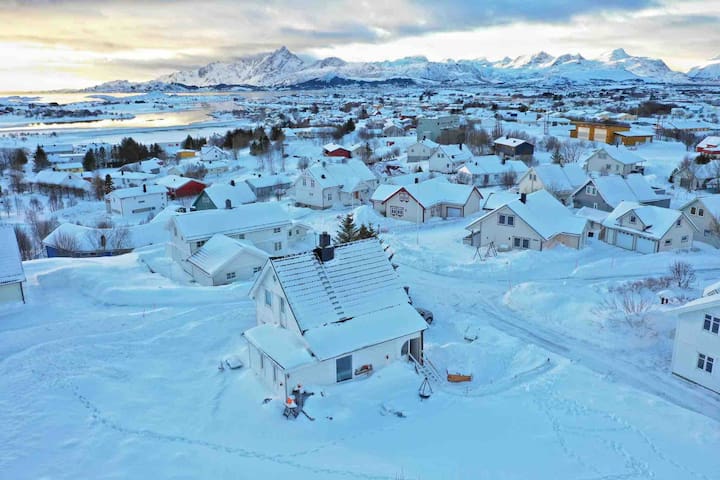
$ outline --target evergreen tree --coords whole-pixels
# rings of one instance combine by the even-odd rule
[[[104,193],[107,194],[113,191],[114,190],[114,186],[112,178],[108,173],[105,177],[104,188]]]
[[[99,165],[106,166],[107,161],[108,159],[108,155],[106,150],[104,146],[100,146],[95,155],[96,157],[96,161]]]
[[[365,239],[377,237],[377,231],[373,228],[372,224],[367,225],[361,224],[357,234],[357,239]]]
[[[553,153],[551,157],[551,162],[555,164],[558,164],[563,165],[564,163],[564,159],[559,149],[556,149]]]
[[[84,171],[94,171],[97,167],[97,162],[95,154],[93,149],[88,149],[82,161]]]
[[[50,167],[50,163],[47,157],[46,153],[42,147],[38,145],[34,155],[33,172],[37,173],[39,171]]]
[[[341,244],[351,242],[357,239],[358,230],[355,224],[353,214],[349,213],[344,217],[343,217],[339,224],[338,233],[334,240],[335,244]]]
[[[182,147],[184,149],[193,149],[194,145],[194,142],[192,137],[190,136],[192,135],[188,135],[184,141],[183,140]]]
[[[349,133],[355,130],[355,124],[354,120],[351,118],[345,122],[344,127],[344,131],[345,133]]]
[[[21,149],[15,149],[11,157],[10,165],[13,170],[22,170],[24,165],[28,163],[28,159],[26,154],[24,150],[20,148]]]

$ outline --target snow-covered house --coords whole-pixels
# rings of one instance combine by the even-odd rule
[[[117,170],[119,171],[109,173],[115,188],[127,188],[140,186],[143,184],[148,184],[154,181],[157,175],[152,173],[147,173],[139,171],[135,171]]]
[[[607,217],[603,223],[604,231],[601,235],[601,239],[610,244],[629,250],[645,253],[653,253],[691,247],[696,228],[692,221],[682,212],[673,209],[644,205],[634,202],[622,201]]]
[[[187,259],[190,274],[197,283],[207,286],[214,286],[232,283],[237,280],[247,280],[261,270],[269,255],[247,241],[235,239],[222,234],[218,234],[213,236]]]
[[[250,291],[256,305],[257,325],[242,333],[249,344],[249,366],[273,392],[284,397],[297,385],[318,385],[344,382],[378,369],[399,359],[412,357],[423,362],[423,332],[428,325],[411,305],[394,269],[378,240],[371,239],[333,246],[327,233],[320,235],[320,247],[308,252],[272,258],[266,263]]]
[[[170,256],[188,270],[186,260],[216,234],[222,234],[235,239],[248,241],[256,247],[266,252],[276,255],[287,253],[292,245],[304,239],[309,227],[293,222],[290,218],[289,213],[277,202],[240,205],[235,208],[198,211],[172,217],[169,223],[171,235]]]
[[[265,201],[275,196],[284,195],[292,185],[290,178],[282,174],[278,174],[276,175],[258,175],[244,180],[255,195],[258,201]]]
[[[140,172],[153,175],[157,175],[160,174],[161,170],[165,165],[164,161],[160,159],[155,157],[137,162],[126,164],[120,167],[117,171],[128,172]]]
[[[678,319],[676,327],[671,368],[673,374],[720,394],[720,360],[720,295],[716,294],[717,289],[708,288],[701,297],[673,310]]]
[[[219,147],[214,145],[203,145],[200,151],[200,155],[203,162],[217,161],[222,160],[227,160],[231,157],[228,153]]]
[[[338,144],[333,143],[329,143],[323,146],[323,155],[330,157],[337,157],[350,158],[352,157],[352,153],[350,149]]]
[[[522,139],[512,138],[508,136],[503,136],[493,141],[495,154],[504,158],[514,158],[522,160],[528,160],[532,159],[534,152],[534,145],[527,141]]]
[[[468,147],[462,144],[452,145],[440,145],[431,155],[428,160],[430,171],[445,173],[455,173],[464,164],[472,161],[472,153]]]
[[[475,186],[450,183],[443,176],[423,182],[404,185],[381,185],[376,189],[371,198],[374,209],[384,216],[418,223],[423,223],[433,217],[465,217],[479,211],[482,198],[480,191]]]
[[[675,170],[671,177],[673,183],[687,189],[694,190],[711,188],[720,189],[720,159],[716,159],[704,164],[696,164],[694,163],[690,166]]]
[[[610,212],[623,201],[633,201],[641,204],[658,206],[666,208],[670,206],[670,196],[657,194],[644,177],[639,174],[630,174],[625,177],[618,175],[609,175],[590,178],[571,195],[572,203],[575,208],[588,207]]]
[[[73,192],[77,194],[84,194],[89,193],[92,189],[91,183],[75,173],[71,173],[48,170],[42,170],[36,174],[32,182],[42,189],[59,189]]]
[[[163,221],[152,221],[147,223],[128,227],[118,226],[111,228],[96,228],[68,223],[61,224],[47,236],[42,241],[47,257],[74,257],[78,258],[121,255],[129,252],[136,248],[166,243],[168,239],[168,232]]]
[[[205,210],[212,209],[233,208],[239,205],[253,203],[256,201],[256,197],[247,183],[231,181],[231,184],[214,184],[204,189],[195,200],[192,206],[195,210]]]
[[[329,208],[336,204],[349,205],[358,204],[368,201],[372,193],[377,187],[379,181],[370,169],[361,161],[357,159],[349,159],[343,163],[317,162],[307,169],[297,178],[294,184],[295,199],[298,204],[320,209]]]
[[[720,249],[720,194],[713,194],[715,195],[700,196],[682,206],[680,210],[694,223],[698,230],[696,235],[695,240],[710,244]]]
[[[486,156],[474,157],[472,161],[467,163],[460,168],[457,173],[457,180],[459,183],[470,184],[483,187],[490,186],[505,185],[509,187],[515,185],[518,180],[527,172],[528,168],[523,161],[515,160],[505,160],[500,158],[495,155],[488,155]]]
[[[587,220],[574,215],[546,190],[541,190],[528,194],[521,194],[519,199],[513,200],[487,213],[465,227],[471,232],[465,239],[465,243],[478,247],[493,245],[499,250],[512,249],[531,249],[540,251],[560,244],[577,249],[582,248],[587,232]]]
[[[121,216],[127,218],[146,218],[149,216],[153,216],[167,206],[167,191],[165,187],[158,185],[150,185],[144,184],[140,187],[123,188],[112,191],[105,196],[107,213]]]
[[[155,180],[155,183],[166,188],[168,196],[172,199],[197,195],[206,188],[206,184],[192,178],[178,176],[176,175],[169,175]]]
[[[696,146],[696,152],[708,155],[712,157],[720,157],[720,136],[709,136],[700,141]]]
[[[623,146],[613,146],[604,145],[590,153],[584,160],[585,170],[589,172],[597,172],[605,174],[610,174],[627,175],[633,173],[643,173],[644,167],[645,159]]]
[[[531,193],[540,190],[546,190],[552,193],[559,200],[565,203],[569,196],[587,181],[588,177],[582,168],[574,164],[558,165],[560,164],[545,164],[532,167],[519,179],[518,184],[519,193]]]
[[[424,139],[409,146],[407,150],[407,161],[412,162],[427,161],[438,148],[439,144],[430,140]]]
[[[25,300],[22,283],[26,280],[22,264],[21,256],[13,226],[9,225],[0,225],[0,304],[15,302],[25,302]]]

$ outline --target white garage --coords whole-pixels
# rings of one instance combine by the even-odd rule
[[[647,254],[656,252],[656,248],[657,242],[651,239],[643,237],[637,237],[636,247],[636,251]]]
[[[620,231],[616,231],[615,244],[617,246],[629,250],[633,250],[633,235],[625,232]]]
[[[14,227],[7,225],[0,225],[0,303],[19,302],[24,302],[24,295],[22,284],[25,279],[20,252],[15,234]]]
[[[462,208],[456,207],[447,207],[447,217],[462,217]]]

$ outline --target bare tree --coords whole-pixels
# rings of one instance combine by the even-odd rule
[[[7,217],[11,217],[10,216],[12,209],[12,205],[10,199],[11,198],[7,195],[1,198],[0,197],[0,202],[2,205],[3,209],[5,212]]]
[[[501,183],[506,189],[512,188],[516,184],[517,180],[517,174],[514,170],[510,170],[503,173],[501,177]]]
[[[29,260],[33,258],[33,244],[31,238],[22,226],[18,224],[14,224],[14,230],[18,246],[21,254],[22,260]]]
[[[586,147],[582,142],[569,140],[564,142],[561,150],[562,158],[564,159],[564,163],[574,163],[578,162],[584,152]]]
[[[686,155],[680,163],[672,176],[679,176],[680,180],[679,181],[680,186],[685,188],[689,191],[693,191],[696,186],[697,174],[699,167],[691,156]]]
[[[78,239],[70,233],[62,231],[58,231],[53,236],[53,246],[59,250],[70,253],[75,252],[79,249],[80,243]]]
[[[107,237],[107,245],[110,250],[122,250],[130,248],[131,237],[131,233],[128,227],[122,226],[114,228],[110,231]]]
[[[695,270],[689,263],[681,261],[674,261],[669,268],[671,277],[674,283],[676,283],[679,288],[688,288],[690,283],[694,281],[696,278]]]

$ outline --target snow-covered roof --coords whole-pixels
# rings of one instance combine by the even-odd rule
[[[160,185],[146,185],[145,187],[146,191],[144,191],[142,186],[136,187],[123,188],[114,190],[107,194],[108,197],[115,197],[119,199],[123,199],[140,196],[148,195],[167,194],[167,189]]]
[[[214,184],[206,188],[201,195],[207,195],[217,208],[225,208],[226,200],[230,200],[233,207],[238,205],[252,203],[256,201],[256,196],[245,182],[236,182],[235,186],[228,184]]]
[[[587,184],[592,183],[596,188],[598,192],[608,205],[614,208],[623,201],[632,201],[642,203],[657,201],[667,197],[657,195],[643,175],[639,174],[631,174],[626,177],[615,175],[600,176],[595,178],[589,179],[587,183],[579,187],[575,193],[585,188]]]
[[[147,159],[137,162],[126,164],[119,168],[118,170],[128,172],[133,171],[149,173],[153,173],[152,170],[159,170],[164,166],[164,162],[160,159],[156,157],[152,157],[154,158]]]
[[[204,210],[176,216],[171,219],[183,239],[189,241],[211,237],[216,234],[222,234],[231,235],[258,230],[280,227],[291,224],[289,213],[278,203],[274,202],[240,205],[236,208],[230,209]]]
[[[625,165],[634,165],[645,162],[645,159],[622,145],[615,146],[603,145],[589,154],[587,158],[601,151],[605,152],[610,157],[614,160]]]
[[[221,234],[216,234],[209,239],[203,246],[187,259],[187,261],[212,276],[239,255],[250,255],[262,259],[268,259],[268,254],[248,242],[231,238]]]
[[[534,172],[541,181],[545,187],[557,192],[571,192],[581,185],[585,183],[588,177],[584,170],[577,165],[573,164],[569,164],[562,166],[558,164],[543,164],[531,168],[529,172]]]
[[[435,149],[441,145],[427,138],[423,138],[425,139],[420,140],[415,143],[414,142],[411,146],[418,144],[419,144],[432,149]]]
[[[459,145],[453,144],[451,145],[440,145],[439,148],[447,157],[455,163],[466,162],[472,160],[472,153],[469,148],[465,145]]]
[[[720,281],[716,281],[716,282],[710,284],[706,286],[703,290],[703,297],[707,296],[716,295],[720,294]]]
[[[481,175],[486,174],[490,175],[499,174],[512,171],[518,175],[518,178],[527,172],[528,168],[524,162],[517,160],[503,160],[499,157],[495,155],[487,155],[483,156],[475,157],[469,162],[459,169],[458,173],[467,173],[473,175]]]
[[[708,136],[697,144],[697,148],[704,149],[712,150],[716,150],[720,151],[720,136]]]
[[[333,143],[328,143],[323,146],[323,150],[328,152],[332,152],[340,149],[344,150],[349,151],[349,149],[341,145],[340,145]]]
[[[709,195],[701,196],[689,202],[684,206],[682,207],[683,211],[690,203],[692,203],[697,200],[701,202],[709,212],[716,218],[720,218],[720,194],[713,194]]]
[[[494,144],[506,146],[514,148],[524,143],[531,144],[526,140],[515,138],[504,136],[494,140]]]
[[[588,221],[576,216],[565,207],[551,194],[545,190],[539,190],[527,195],[524,203],[520,198],[505,205],[546,240],[560,234],[582,235]],[[494,214],[494,209],[468,225],[465,229],[472,230],[486,218]]]
[[[176,189],[180,188],[188,183],[192,182],[203,183],[198,180],[191,178],[187,177],[183,177],[176,175],[167,175],[167,176],[156,179],[155,183],[171,189]]]
[[[21,257],[13,225],[0,225],[0,284],[4,284],[21,282],[25,280]]]
[[[247,184],[256,189],[260,188],[273,187],[281,185],[287,185],[293,182],[285,175],[279,174],[277,175],[271,175],[254,177],[248,178],[244,180]],[[236,183],[240,182],[236,179]]]
[[[576,212],[576,216],[592,221],[596,223],[601,223],[608,217],[609,212],[589,207],[582,207]]]
[[[631,130],[625,131],[618,131],[614,133],[619,136],[628,137],[653,137],[654,133],[652,130],[648,129],[634,128],[629,129]]]
[[[483,210],[494,210],[504,205],[520,198],[519,194],[504,190],[505,191],[492,192],[487,196],[485,201],[483,205]]]
[[[293,331],[279,327],[273,324],[264,324],[246,330],[243,335],[249,342],[259,348],[286,371],[288,371],[303,365],[317,361],[312,355],[302,337]]]
[[[59,248],[68,246],[65,239],[69,239],[72,243],[72,252],[81,253],[90,253],[104,251],[127,250],[144,246],[163,243],[170,238],[164,222],[151,222],[135,226],[103,229],[88,227],[71,223],[65,223],[61,224],[43,240],[43,244]],[[106,240],[106,246],[102,247],[101,240],[102,235]]]
[[[704,310],[708,308],[715,308],[720,307],[720,295],[715,294],[711,295],[703,296],[699,298],[689,302],[679,307],[672,309],[672,313],[673,312],[677,314],[682,313],[691,312],[699,310]]]
[[[642,205],[636,202],[627,201],[623,201],[609,214],[603,223],[603,226],[629,232],[637,233],[639,232],[646,236],[656,239],[660,239],[675,223],[683,214],[677,210],[649,205]],[[635,214],[645,228],[641,230],[637,228],[624,227],[619,224],[619,219],[631,211]]]
[[[81,177],[73,173],[48,170],[42,170],[35,175],[33,182],[39,184],[61,186],[81,190],[92,190],[92,185]]]
[[[384,202],[397,192],[403,186],[392,184],[383,184],[378,186],[371,196],[371,201],[375,201]]]
[[[473,191],[478,189],[472,185],[457,184],[448,182],[445,177],[436,177],[436,178],[415,184],[415,183],[403,186],[385,185],[380,185],[371,198],[373,200],[384,202],[400,190],[404,190],[426,209],[439,204],[465,205]]]
[[[308,169],[308,172],[322,188],[336,187],[341,186],[345,192],[352,192],[359,184],[369,181],[375,181],[376,177],[368,167],[361,160],[355,159],[348,159],[347,162],[339,163],[320,162],[313,165]]]

